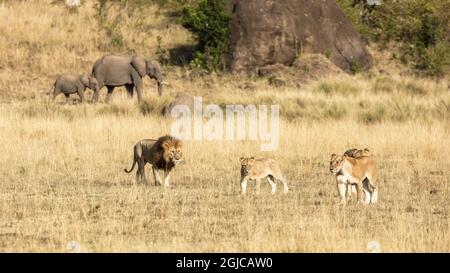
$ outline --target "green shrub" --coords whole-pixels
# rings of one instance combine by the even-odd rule
[[[222,57],[228,48],[229,42],[229,23],[230,17],[226,9],[224,0],[201,0],[195,5],[187,5],[183,10],[182,24],[196,36],[199,44],[199,50],[195,53],[195,57],[193,61],[194,66],[212,71],[217,70],[222,63]]]
[[[438,44],[432,47],[425,48],[420,55],[419,65],[422,69],[426,70],[429,75],[443,75],[450,65],[450,47],[448,42],[439,42]]]
[[[450,17],[448,12],[450,9],[450,1],[446,0],[384,0],[381,6],[373,7],[369,7],[364,0],[336,0],[358,31],[366,41],[374,41],[384,45],[391,41],[399,42],[400,46],[398,57],[405,63],[412,63],[417,69],[425,71],[429,75],[437,76],[442,75],[448,71],[450,67],[450,40],[448,36],[450,23]]]
[[[325,57],[328,59],[330,59],[332,54],[332,49],[331,48],[327,48],[324,53]]]
[[[360,66],[358,61],[354,59],[353,58],[350,62],[350,70],[352,73],[353,74],[357,74],[360,70]]]

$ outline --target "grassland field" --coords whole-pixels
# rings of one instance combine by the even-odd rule
[[[145,79],[145,101],[139,106],[135,100],[127,100],[124,88],[117,89],[112,104],[103,103],[107,91],[102,91],[100,104],[80,104],[74,95],[66,105],[63,96],[51,103],[49,95],[55,75],[64,71],[89,72],[96,58],[108,53],[123,54],[137,52],[151,57],[161,45],[165,48],[192,43],[190,34],[155,7],[131,11],[131,16],[112,9],[110,16],[123,16],[120,31],[125,45],[120,48],[111,47],[108,35],[96,24],[93,4],[89,1],[76,12],[70,12],[62,5],[51,5],[49,1],[0,1],[0,252],[66,252],[68,242],[77,241],[83,252],[368,252],[368,242],[377,241],[382,252],[450,252],[450,186],[450,96],[448,79],[419,78],[389,62],[373,48],[376,63],[373,70],[355,75],[327,76],[300,86],[273,87],[263,78],[253,78],[242,75],[216,74],[198,76],[188,68],[168,65],[163,67],[169,85],[162,97],[157,97],[155,83]],[[170,188],[147,186],[135,183],[134,174],[127,174],[122,170],[131,166],[133,144],[140,139],[157,137],[170,132],[173,120],[160,116],[160,112],[179,91],[202,97],[206,103],[229,104],[281,105],[280,146],[275,152],[261,152],[259,141],[186,141],[184,146],[185,162],[174,171]],[[351,147],[370,148],[378,162],[380,191],[379,203],[367,206],[357,205],[354,197],[346,207],[340,206],[335,179],[329,172],[329,161],[331,153],[342,153]],[[255,185],[250,182],[248,196],[240,196],[240,156],[251,156],[276,158],[287,179],[290,191],[283,196],[280,183],[273,197],[268,184],[263,183],[260,196],[254,193]],[[134,12],[154,15],[135,21]],[[151,171],[146,173],[152,183]],[[163,37],[158,45],[156,36]]]

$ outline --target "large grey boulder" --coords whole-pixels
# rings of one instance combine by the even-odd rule
[[[231,35],[229,52],[226,57],[227,64],[231,71],[238,72],[255,72],[258,68],[269,65],[280,64],[291,66],[299,55],[307,53],[319,53],[327,56],[337,66],[348,73],[354,70],[365,70],[371,66],[372,59],[360,37],[335,1],[329,0],[230,0],[230,6],[232,17],[230,24]]]

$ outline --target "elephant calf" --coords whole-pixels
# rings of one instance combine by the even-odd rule
[[[56,80],[54,84],[53,101],[61,92],[66,96],[66,100],[68,99],[70,94],[78,93],[82,103],[85,101],[84,96],[84,91],[88,88],[92,90],[96,90],[98,86],[98,82],[94,77],[90,77],[86,75],[62,74],[64,75],[58,75]]]

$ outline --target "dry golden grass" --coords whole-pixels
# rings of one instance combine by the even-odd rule
[[[82,252],[123,251],[172,252],[236,251],[273,252],[366,252],[368,241],[378,241],[383,252],[450,252],[449,212],[450,145],[449,130],[450,96],[447,82],[371,72],[363,75],[325,78],[301,87],[274,88],[267,84],[267,79],[251,79],[240,75],[210,76],[199,77],[184,68],[164,67],[170,84],[164,97],[156,98],[154,82],[145,80],[146,103],[140,107],[126,99],[124,90],[117,90],[113,104],[64,105],[61,98],[55,103],[50,103],[47,95],[55,74],[63,72],[89,72],[93,61],[103,54],[137,52],[151,57],[155,53],[157,35],[162,36],[165,48],[186,43],[191,39],[187,32],[174,23],[160,28],[166,21],[150,6],[143,24],[153,31],[147,32],[135,30],[136,20],[124,15],[126,24],[121,27],[127,50],[117,52],[108,46],[106,34],[97,27],[91,0],[76,13],[71,13],[61,5],[50,6],[48,1],[0,1],[0,179],[0,252],[35,252],[39,251],[64,252],[69,241],[79,241]],[[282,113],[281,142],[278,150],[270,153],[259,153],[259,143],[247,141],[190,141],[185,143],[185,162],[173,174],[171,188],[137,185],[133,175],[122,171],[132,163],[132,146],[139,139],[158,136],[170,132],[171,120],[159,117],[157,113],[178,90],[202,96],[207,103],[280,104]],[[327,171],[330,154],[352,147],[368,147],[379,161],[380,199],[377,205],[359,206],[353,202],[344,208],[340,206],[334,177]],[[239,197],[239,157],[248,155],[266,156],[278,159],[291,191],[286,195],[281,194],[279,184],[276,196],[271,196],[268,184],[263,184],[261,196],[254,195],[254,184],[249,183],[249,196]]]
[[[358,251],[366,251],[366,244],[372,240],[380,242],[383,251],[449,251],[449,161],[450,147],[448,119],[425,122],[418,120],[400,122],[384,121],[370,126],[351,118],[318,121],[308,120],[282,121],[280,149],[272,153],[260,153],[258,143],[246,141],[222,142],[190,141],[185,144],[186,163],[174,172],[171,189],[151,186],[136,185],[133,175],[124,173],[122,169],[131,165],[133,142],[143,138],[159,136],[170,131],[171,120],[140,114],[134,102],[118,99],[113,105],[56,105],[37,100],[0,105],[0,139],[0,174],[2,178],[0,205],[0,250],[5,251],[65,251],[67,242],[74,240],[80,242],[83,251],[257,251]],[[338,199],[335,181],[328,171],[328,162],[331,152],[341,152],[350,147],[368,147],[376,154],[380,170],[380,204],[365,207],[352,204],[344,208],[337,206]],[[285,197],[280,192],[273,196],[269,195],[269,186],[263,184],[261,196],[254,196],[254,185],[250,183],[250,195],[244,198],[239,195],[239,157],[245,155],[268,156],[278,159],[287,178],[291,191]]]

